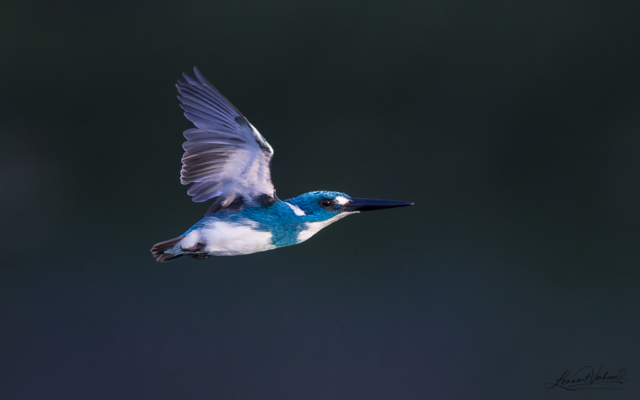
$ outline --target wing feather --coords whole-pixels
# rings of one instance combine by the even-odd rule
[[[181,182],[186,185],[191,184],[187,194],[193,196],[193,202],[203,202],[213,198],[214,202],[208,211],[229,207],[233,204],[250,204],[260,199],[267,202],[275,197],[275,192],[270,175],[270,166],[273,150],[263,137],[229,101],[209,82],[204,78],[198,69],[194,67],[195,79],[183,73],[183,79],[179,80],[177,86],[180,100],[185,116],[197,127],[185,131],[184,135],[187,140],[183,145],[185,152],[182,158]]]

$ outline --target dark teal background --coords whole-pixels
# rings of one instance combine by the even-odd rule
[[[0,399],[453,399],[638,398],[640,394],[640,293],[640,4],[636,1],[537,1],[312,2],[188,1],[42,2],[5,0],[0,5],[0,223],[3,231],[0,252]],[[191,127],[178,106],[174,81],[196,64],[274,146],[273,179],[281,199],[320,189],[342,191],[354,196],[413,201],[414,207],[354,215],[324,230],[303,245],[248,256],[156,263],[148,251],[154,243],[178,236],[201,217],[208,205],[192,203],[179,181],[182,131]],[[627,372],[623,390],[546,390],[543,384],[586,365]]]

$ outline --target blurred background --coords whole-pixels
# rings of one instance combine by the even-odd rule
[[[580,390],[579,398],[638,398],[640,355],[639,281],[640,247],[640,3],[633,1],[497,1],[441,0],[417,2],[172,1],[48,2],[4,0],[0,5],[0,187],[2,239],[0,247],[0,399],[375,399],[564,398],[569,392],[543,385],[589,364],[614,374],[627,369],[623,390]],[[276,150],[271,173],[282,200],[312,190],[337,190],[354,196],[412,201],[415,207],[355,215],[328,228],[303,245],[246,256],[156,263],[148,250],[154,243],[178,236],[204,215],[207,205],[193,203],[179,180],[182,131],[191,127],[178,105],[175,81],[195,65],[258,128]]]

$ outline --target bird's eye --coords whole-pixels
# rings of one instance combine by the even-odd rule
[[[329,199],[321,199],[319,203],[322,207],[327,208],[331,207],[333,205],[333,201]]]

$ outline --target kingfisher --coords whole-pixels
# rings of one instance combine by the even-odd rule
[[[341,192],[329,191],[314,191],[283,201],[278,198],[271,180],[270,165],[274,152],[271,146],[252,124],[194,67],[195,78],[185,74],[177,83],[180,104],[186,118],[194,124],[195,128],[184,131],[181,183],[190,186],[188,192],[194,202],[212,201],[203,218],[180,236],[154,245],[151,251],[157,261],[164,262],[185,256],[201,259],[217,256],[245,255],[300,243],[305,241],[327,226],[349,215],[365,211],[414,205],[401,201],[355,198]]]

